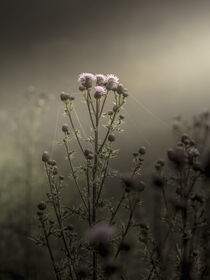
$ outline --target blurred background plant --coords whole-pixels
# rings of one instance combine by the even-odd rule
[[[29,238],[32,232],[34,199],[39,197],[43,184],[43,179],[40,175],[41,169],[37,163],[43,141],[41,136],[42,122],[48,106],[49,100],[49,96],[44,93],[39,93],[35,88],[31,86],[26,91],[19,99],[16,105],[16,109],[11,112],[1,112],[1,127],[4,128],[4,134],[1,138],[1,166],[0,170],[1,178],[0,201],[1,207],[1,235],[0,246],[1,254],[0,260],[1,264],[0,275],[0,279],[34,279],[37,269],[39,251],[33,245]],[[10,151],[8,154],[8,146]]]

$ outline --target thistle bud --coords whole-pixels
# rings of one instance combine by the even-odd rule
[[[58,174],[58,170],[57,166],[54,166],[53,169],[53,175],[57,175]]]
[[[113,108],[113,112],[116,112],[114,113],[119,112],[119,106],[118,105],[114,105]]]
[[[44,153],[43,151],[42,158],[43,163],[44,162],[48,162],[49,160],[49,154],[46,150]]]
[[[144,155],[146,152],[146,148],[143,146],[141,146],[139,150],[139,154]]]
[[[46,209],[46,203],[42,201],[37,205],[37,208],[42,211]]]
[[[70,100],[70,95],[68,93],[62,92],[60,95],[60,97],[61,101],[66,102],[68,100]]]
[[[69,132],[69,128],[68,124],[65,124],[62,126],[62,130],[64,133],[68,133]]]
[[[108,139],[108,141],[113,142],[115,141],[115,135],[113,134],[109,134]]]

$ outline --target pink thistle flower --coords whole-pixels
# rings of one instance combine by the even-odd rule
[[[95,93],[94,97],[97,99],[101,98],[105,93],[105,88],[101,86],[96,86],[95,89]]]
[[[107,75],[106,80],[106,86],[107,90],[116,90],[116,89],[119,79],[118,77],[112,74],[108,74],[110,75]]]
[[[91,73],[83,73],[79,75],[78,81],[81,82],[82,85],[86,88],[91,88],[92,86],[93,81],[97,80],[96,79],[95,75]]]
[[[81,82],[85,82],[86,80],[87,79],[91,79],[89,80],[95,81],[96,78],[94,74],[90,73],[81,73],[79,76],[78,81]]]
[[[99,86],[104,85],[104,84],[106,81],[106,77],[102,74],[97,74],[95,75],[96,79],[96,84]]]
[[[106,78],[108,84],[109,83],[118,83],[119,79],[116,75],[112,74],[108,74]]]

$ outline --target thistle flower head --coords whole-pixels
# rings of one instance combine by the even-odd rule
[[[46,150],[44,153],[43,151],[42,158],[43,163],[44,162],[48,162],[49,160],[49,154]]]
[[[97,99],[101,98],[105,93],[105,88],[101,86],[96,86],[95,88],[95,92],[94,97]]]
[[[106,86],[107,90],[116,90],[119,79],[118,77],[112,74],[108,74],[110,75],[107,75],[106,80]]]
[[[129,91],[122,85],[124,84],[119,83],[117,86],[116,90],[118,94],[125,94]]]
[[[103,223],[99,223],[91,227],[88,232],[88,235],[87,235],[90,242],[94,244],[103,243],[107,243],[113,235],[115,232],[115,228],[112,226],[104,222]]]
[[[102,84],[103,86],[106,81],[106,76],[102,74],[97,74],[95,75],[96,79],[96,85],[101,86]]]
[[[81,73],[78,78],[78,82],[84,83],[82,82],[84,82],[88,79],[93,80],[91,81],[95,81],[96,78],[94,74],[90,73]]]
[[[109,83],[118,83],[119,79],[116,75],[112,74],[108,74],[106,78],[108,84]]]
[[[83,86],[86,88],[91,88],[92,86],[93,80],[94,82],[96,78],[94,74],[90,73],[81,73],[79,76],[78,80],[82,85]]]

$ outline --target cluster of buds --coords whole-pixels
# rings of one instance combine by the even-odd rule
[[[58,174],[58,170],[56,161],[55,160],[51,160],[49,156],[49,154],[46,150],[44,153],[43,151],[42,157],[42,161],[49,166],[52,172],[52,173],[54,176]]]
[[[119,78],[115,75],[111,74],[105,75],[101,74],[97,74],[95,75],[91,73],[82,73],[81,75],[80,73],[78,80],[80,83],[79,90],[82,91],[89,89],[93,87],[95,82],[95,90],[94,97],[97,99],[101,98],[105,94],[106,90],[111,92],[111,90],[124,97],[128,97],[128,90],[124,87],[122,83],[119,83]]]
[[[43,217],[44,211],[45,211],[47,207],[45,202],[41,201],[37,206],[38,209],[37,214],[37,215],[41,217],[42,215]]]
[[[75,98],[68,93],[67,93],[63,91],[62,93],[61,91],[60,97],[61,101],[65,102],[72,101],[75,99]]]

